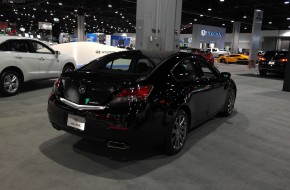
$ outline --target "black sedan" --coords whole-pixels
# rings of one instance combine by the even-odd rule
[[[261,76],[266,76],[267,73],[279,73],[283,75],[284,75],[286,69],[286,65],[288,61],[287,57],[288,51],[285,51],[275,50],[273,51],[268,51],[260,58],[259,59],[258,65],[259,67],[259,72]]]
[[[157,66],[140,51],[129,51],[110,54],[92,62],[77,70],[62,74],[55,83],[48,101],[48,114],[50,122],[55,129],[65,131],[82,137],[106,142],[107,146],[113,148],[123,149],[142,144],[163,144],[168,154],[174,154],[180,151],[184,146],[189,130],[207,120],[220,112],[227,116],[232,115],[237,90],[236,86],[229,73],[221,73],[201,56],[182,52],[170,56]]]

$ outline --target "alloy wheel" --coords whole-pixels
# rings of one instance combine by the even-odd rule
[[[17,75],[13,74],[9,74],[5,76],[4,81],[4,88],[7,92],[11,94],[15,93],[18,89],[19,85],[19,79]]]
[[[186,139],[187,131],[187,119],[185,115],[182,114],[175,118],[174,125],[172,129],[171,137],[171,141],[173,149],[178,150],[180,150],[184,145]]]
[[[233,112],[233,110],[235,102],[235,93],[234,89],[231,89],[229,95],[228,103],[227,107],[227,111],[229,115]]]

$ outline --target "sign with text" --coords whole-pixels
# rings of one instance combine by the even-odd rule
[[[219,32],[215,32],[203,30],[201,30],[201,36],[205,36],[218,37],[222,37],[222,34]]]

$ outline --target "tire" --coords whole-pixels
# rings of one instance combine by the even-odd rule
[[[165,150],[168,155],[172,155],[176,154],[182,150],[184,146],[187,136],[189,126],[189,122],[187,114],[182,110],[178,110],[180,111],[177,111],[172,120],[170,124],[169,128],[165,145]]]
[[[220,59],[220,63],[225,63],[225,59]]]
[[[223,116],[230,116],[233,112],[235,101],[236,97],[236,93],[234,88],[232,87],[231,86],[229,90],[228,94],[229,93],[224,107],[224,111],[222,113]]]
[[[21,81],[22,83],[20,76],[17,72],[12,70],[7,70],[9,71],[5,71],[0,77],[0,93],[5,96],[13,96],[17,94],[18,93],[21,86]]]
[[[262,76],[266,76],[267,72],[264,70],[259,70],[260,75]]]
[[[62,73],[64,73],[69,72],[74,70],[74,67],[70,65],[68,65],[68,64],[64,66]]]

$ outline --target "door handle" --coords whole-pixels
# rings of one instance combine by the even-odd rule
[[[42,60],[40,61],[42,61],[46,60],[42,57],[38,59]]]
[[[22,59],[22,57],[18,55],[16,56],[15,57],[15,58],[20,59]]]

